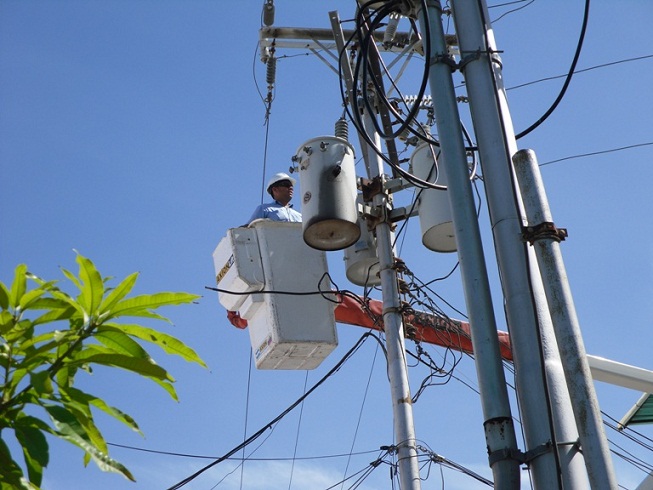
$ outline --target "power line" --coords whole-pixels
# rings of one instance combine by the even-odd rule
[[[579,158],[604,154],[635,148],[653,145],[653,142],[646,142],[637,144],[629,145],[617,148],[586,153],[574,155],[538,164],[540,167],[563,161]]]
[[[271,429],[283,418],[295,408],[306,398],[329,378],[337,372],[353,355],[370,336],[376,338],[371,332],[366,332],[329,372],[328,372],[302,396],[267,424],[256,432],[245,441],[214,461],[170,487],[168,490],[176,490],[184,486],[209,469],[234,455],[234,454],[253,442],[269,429]]]
[[[649,54],[651,55],[646,55],[605,63],[574,71],[573,75],[586,72],[601,68],[612,66],[619,64],[642,60],[646,59],[653,58],[653,54]],[[506,88],[506,91],[512,90],[525,87],[531,85],[546,81],[548,81],[566,77],[567,73],[563,75],[559,75],[547,77],[532,81]]]

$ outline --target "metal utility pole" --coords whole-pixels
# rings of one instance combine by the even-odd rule
[[[420,490],[421,486],[412,408],[412,400],[408,378],[405,350],[403,322],[394,256],[392,245],[392,235],[388,217],[391,206],[385,190],[373,196],[373,206],[381,214],[375,226],[382,292],[383,308],[383,323],[386,340],[387,360],[387,371],[390,385],[400,484],[403,490]],[[363,115],[366,136],[360,135],[362,150],[370,179],[383,185],[383,161],[377,153],[381,147],[380,138],[371,119],[376,116],[366,111]],[[353,78],[346,56],[343,56],[344,39],[337,12],[329,12],[334,37],[340,54],[341,67],[350,99],[357,96],[354,89],[356,82]],[[373,141],[374,148],[366,142]]]
[[[585,489],[587,485],[582,456],[573,443],[579,436],[571,415],[571,404],[559,357],[555,336],[547,308],[539,272],[532,250],[528,250],[520,238],[523,219],[521,199],[516,189],[510,157],[516,150],[516,143],[502,81],[501,66],[484,0],[453,2],[452,7],[461,56],[460,68],[464,76],[484,177],[484,182],[502,285],[514,359],[517,394],[521,409],[526,447],[525,461],[531,469],[535,488],[544,490],[557,489]]]
[[[387,367],[390,383],[394,420],[395,435],[398,455],[399,476],[402,489],[420,490],[421,484],[417,455],[416,441],[413,421],[412,402],[408,380],[404,338],[404,332],[397,278],[397,273],[392,246],[392,236],[389,222],[387,219],[390,208],[386,193],[382,192],[373,197],[374,207],[382,213],[382,217],[375,226],[382,292],[383,308],[383,319],[387,353]],[[370,179],[383,182],[383,162],[374,149],[368,148]],[[364,115],[366,131],[373,141],[377,149],[380,148],[380,139],[370,119],[374,116],[366,112]]]
[[[496,327],[480,234],[468,169],[466,152],[460,130],[460,119],[456,103],[450,64],[445,63],[449,58],[441,19],[442,7],[438,0],[428,0],[415,3],[425,48],[425,56],[430,56],[429,78],[444,163],[443,170],[446,178],[455,229],[457,247],[470,322],[483,410],[485,421],[484,425],[490,463],[493,471],[495,488],[506,489],[519,489],[520,471],[517,445],[499,347]]]
[[[553,321],[568,386],[573,403],[573,409],[580,436],[581,445],[592,489],[616,489],[618,485],[613,468],[606,436],[603,429],[602,419],[592,380],[573,300],[560,250],[559,243],[566,235],[554,225],[534,152],[530,150],[520,150],[513,158],[526,209],[528,223],[529,239],[533,246],[541,269],[546,295]]]

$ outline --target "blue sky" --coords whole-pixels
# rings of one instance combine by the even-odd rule
[[[299,145],[311,138],[330,133],[342,111],[337,76],[314,56],[295,50],[279,61],[266,148],[265,110],[254,81],[265,90],[265,68],[256,53],[262,1],[70,1],[50,2],[1,0],[0,11],[0,280],[10,282],[15,265],[25,262],[34,273],[48,279],[64,279],[59,267],[75,269],[75,249],[93,260],[103,274],[120,278],[139,270],[137,292],[186,291],[204,295],[199,304],[165,310],[175,325],[162,327],[197,350],[209,366],[209,370],[152,352],[177,380],[178,404],[162,390],[125,373],[99,370],[79,384],[135,417],[145,434],[145,439],[112,421],[97,418],[108,442],[134,448],[209,457],[221,456],[280,413],[326,373],[363,334],[361,328],[338,326],[340,345],[318,370],[307,372],[249,371],[250,351],[248,333],[231,327],[214,293],[204,288],[215,284],[211,253],[228,228],[243,224],[261,199],[261,183],[274,172],[286,170]],[[642,57],[576,74],[560,106],[543,125],[517,143],[537,152],[556,225],[570,230],[562,250],[588,353],[652,370],[653,265],[650,184],[652,180],[653,45],[650,29],[653,5],[646,0],[594,1],[579,70]],[[186,487],[194,489],[327,488],[374,461],[378,447],[392,443],[392,414],[382,353],[374,342],[366,342],[353,358],[310,398],[246,451],[257,450],[241,470],[236,460],[219,464]],[[538,0],[490,9],[493,18],[519,7],[493,24],[503,63],[506,88],[565,74],[575,51],[584,3]],[[489,478],[480,407],[473,361],[464,355],[447,385],[430,387],[414,406],[416,435],[430,449]],[[170,487],[212,460],[112,448],[112,455],[130,468],[138,480],[136,484],[83,465],[79,449],[52,440],[52,459],[43,488],[149,489]],[[276,26],[329,27],[328,11],[338,10],[342,20],[353,18],[355,1],[312,2],[276,0]],[[559,93],[561,77],[507,91],[514,126],[519,132],[540,117]],[[421,247],[417,219],[409,221],[400,255],[422,281],[445,276],[457,262],[454,254],[435,254]],[[639,398],[639,392],[595,383],[602,410],[618,420]],[[506,329],[487,213],[483,207],[481,224],[498,327]],[[438,283],[436,292],[462,312],[466,309],[458,274]],[[621,486],[633,489],[645,474],[616,458],[615,463]],[[341,252],[329,253],[330,272],[340,287],[362,292],[345,280]],[[450,470],[444,470],[444,487],[454,489],[487,488]],[[388,466],[381,465],[360,488],[390,488]],[[651,454],[610,430],[609,438],[651,463]],[[635,145],[630,149],[545,164],[555,160]],[[411,385],[415,391],[426,372],[410,367]],[[440,471],[433,467],[427,487],[440,488]],[[442,360],[444,349],[429,347],[431,357]],[[647,426],[637,430],[651,439],[653,432]],[[410,201],[411,190],[396,199]],[[322,458],[354,452],[358,456]]]

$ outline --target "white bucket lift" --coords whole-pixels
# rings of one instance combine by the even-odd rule
[[[450,204],[446,190],[428,189],[419,190],[419,217],[422,234],[422,242],[425,247],[433,251],[442,252],[455,252],[457,248]],[[425,142],[418,146],[411,157],[411,165],[415,176],[423,180],[440,185],[446,186],[447,184],[443,174],[441,162],[437,164],[430,144]]]
[[[331,283],[325,275],[327,270],[326,253],[309,247],[302,240],[302,224],[257,219],[246,228],[230,229],[213,254],[219,289],[253,294],[237,296],[241,300],[233,300],[234,295],[220,293],[219,300],[224,307],[233,311],[236,304],[241,317],[247,319],[250,339],[258,369],[297,369],[306,370],[316,368],[337,345],[337,335],[334,316],[335,296],[331,292]],[[325,291],[324,296],[319,294],[309,295],[275,294],[274,291],[287,293],[300,292],[314,292]],[[253,277],[257,279],[262,271],[262,282],[254,286],[249,285]],[[249,259],[255,247],[259,261]],[[251,240],[243,241],[239,237],[249,236]],[[254,271],[256,264],[260,264],[260,270]]]

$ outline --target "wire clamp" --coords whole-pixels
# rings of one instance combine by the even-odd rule
[[[519,450],[505,448],[494,451],[489,455],[489,463],[491,467],[497,462],[509,459],[517,461],[521,464],[525,464],[527,466],[536,458],[553,450],[553,444],[550,440],[526,452],[525,453]]]
[[[461,61],[457,64],[457,68],[462,72],[463,72],[467,64],[480,59],[482,54],[489,56],[493,63],[498,64],[501,68],[502,64],[501,59],[499,55],[502,51],[494,50],[478,50],[463,57],[461,57]]]
[[[458,67],[458,65],[450,54],[437,54],[431,58],[431,64],[443,63],[451,68],[451,72],[455,72]]]
[[[532,245],[539,240],[547,239],[554,240],[558,242],[564,241],[568,237],[567,228],[557,228],[553,222],[543,222],[537,225],[524,227],[522,229],[522,236],[523,240],[528,242]]]

